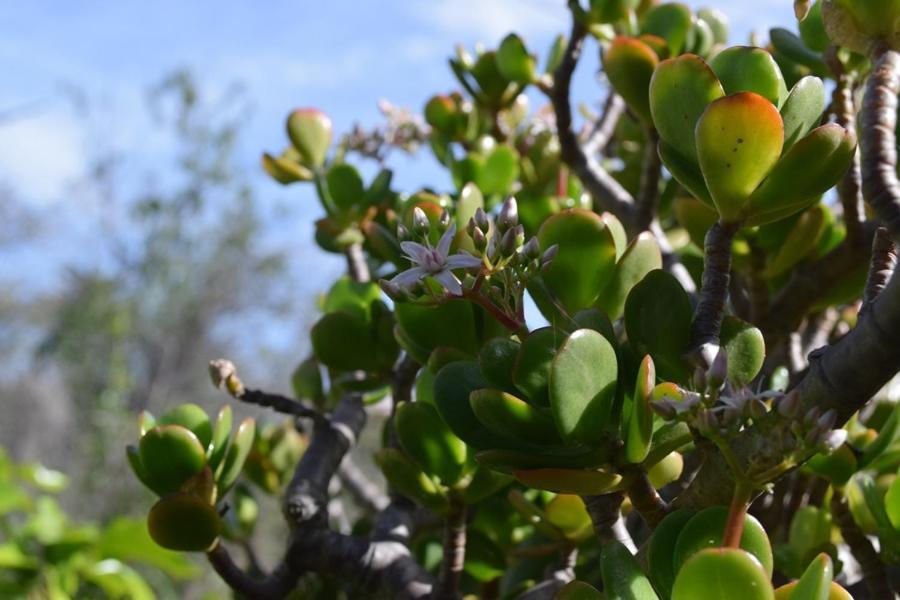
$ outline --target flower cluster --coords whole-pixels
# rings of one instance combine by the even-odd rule
[[[774,423],[777,419],[787,423],[790,430],[798,441],[801,449],[812,449],[827,454],[833,452],[847,440],[847,431],[843,429],[833,429],[838,416],[832,408],[824,412],[816,406],[801,415],[800,398],[796,392],[785,394],[775,391],[755,392],[747,387],[733,389],[726,384],[727,370],[727,357],[725,349],[721,348],[708,370],[697,369],[693,378],[693,390],[688,390],[671,383],[659,384],[654,391],[651,407],[664,419],[681,421],[691,426],[699,434],[713,441],[729,439],[751,424]]]
[[[525,239],[524,227],[519,223],[517,203],[513,197],[503,203],[495,218],[479,207],[467,223],[465,234],[471,241],[472,252],[461,250],[455,253],[450,253],[457,239],[457,226],[446,209],[436,224],[442,234],[435,246],[429,240],[433,226],[424,211],[417,207],[413,209],[412,227],[398,226],[398,236],[404,256],[410,261],[411,267],[380,283],[383,290],[395,301],[440,301],[445,299],[469,297],[477,301],[489,301],[500,311],[512,317],[520,316],[523,309],[522,300],[527,283],[549,265],[558,250],[553,246],[542,252],[537,237]]]

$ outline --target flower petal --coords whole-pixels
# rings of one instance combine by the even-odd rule
[[[446,260],[446,268],[451,269],[462,268],[466,269],[471,268],[481,267],[483,263],[482,259],[477,257],[465,254],[456,254],[449,256]]]
[[[436,280],[446,289],[452,294],[457,295],[462,295],[462,289],[460,281],[447,269],[431,275]]]
[[[452,221],[448,228],[440,239],[436,249],[441,256],[446,258],[448,256],[451,244],[456,233],[456,223]]]
[[[418,282],[427,274],[426,270],[420,267],[413,267],[396,275],[395,277],[391,279],[391,283],[408,287]]]
[[[404,241],[400,243],[400,245],[403,251],[411,261],[417,264],[421,264],[427,260],[430,250],[426,247],[416,242],[408,241]]]

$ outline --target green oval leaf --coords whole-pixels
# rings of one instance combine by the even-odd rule
[[[417,402],[405,402],[398,406],[395,417],[395,425],[398,438],[402,447],[424,470],[428,474],[438,476],[443,483],[449,486],[457,482],[462,474],[466,459],[466,448],[464,442],[452,433],[443,421],[433,405]]]
[[[604,70],[612,86],[622,97],[630,108],[647,123],[652,123],[649,98],[649,87],[651,78],[659,60],[656,54],[649,46],[638,39],[621,36],[615,38],[603,57]]]
[[[630,343],[638,355],[649,354],[653,359],[660,379],[682,382],[686,381],[689,372],[682,357],[690,343],[690,325],[693,313],[689,298],[674,276],[662,270],[654,270],[647,274],[638,284],[633,287],[626,300],[624,315],[625,328]]]
[[[545,221],[537,234],[541,247],[546,249],[558,244],[558,253],[542,277],[549,291],[569,314],[591,306],[615,268],[616,254],[616,244],[611,230],[595,212],[582,209],[569,209],[552,216]],[[535,286],[530,286],[529,290],[544,314],[549,318],[556,313],[548,296]]]
[[[856,148],[856,136],[836,124],[828,124],[815,129],[792,146],[773,168],[764,182],[751,196],[745,211],[748,225],[759,225],[775,221],[797,212],[816,201],[819,196],[836,184],[851,165]]]
[[[329,194],[336,207],[342,210],[347,210],[364,201],[365,188],[362,177],[354,166],[347,163],[339,163],[332,166],[328,171],[326,178]]]
[[[564,338],[560,331],[551,327],[545,327],[531,331],[522,344],[512,372],[512,378],[517,388],[531,404],[538,406],[549,406],[549,383],[551,364],[558,348]]]
[[[148,528],[151,536],[157,544],[170,550],[193,552],[207,551],[215,544],[221,530],[221,524],[218,514],[212,505],[195,495],[184,493],[176,493],[160,499],[151,509],[148,516]]]
[[[625,545],[616,540],[604,546],[601,553],[600,564],[603,583],[607,600],[658,600],[658,597],[649,580],[641,569],[635,557]]]
[[[683,4],[671,2],[657,5],[646,12],[641,23],[641,33],[659,36],[668,42],[670,55],[675,56],[682,52],[687,36],[692,24],[692,14],[689,8]]]
[[[206,411],[196,404],[192,403],[186,403],[175,407],[164,414],[157,420],[157,425],[180,425],[191,431],[197,438],[202,446],[205,448],[209,445],[212,437],[212,427]]]
[[[399,450],[394,448],[385,448],[375,453],[374,457],[375,461],[392,487],[398,492],[408,497],[423,506],[440,513],[448,508],[448,501],[445,495],[425,473],[421,467]]]
[[[690,164],[698,162],[694,132],[696,124],[709,103],[724,96],[724,92],[718,79],[706,63],[698,56],[689,54],[661,62],[656,69],[650,83],[650,106],[654,124],[662,140]]]
[[[754,557],[743,550],[730,548],[709,548],[694,555],[678,573],[673,589],[672,600],[697,600],[701,598],[705,600],[774,600],[774,592],[768,576]]]
[[[287,132],[289,138],[305,163],[314,167],[319,167],[324,163],[332,138],[332,124],[330,118],[318,109],[308,108],[293,111],[289,116],[287,122]]]
[[[548,410],[535,407],[509,393],[491,389],[484,389],[471,393],[470,403],[476,416],[487,429],[498,436],[519,439],[524,443],[543,444],[557,444],[561,441]]]
[[[647,557],[649,572],[653,582],[664,598],[670,597],[676,574],[673,557],[673,551],[680,533],[689,520],[694,516],[695,511],[685,508],[681,508],[667,515],[657,526],[650,538]]]
[[[446,365],[436,376],[434,382],[434,402],[443,420],[458,437],[477,450],[497,447],[497,438],[484,427],[475,415],[469,402],[470,394],[489,385],[482,374],[477,362],[470,361],[461,361]]]
[[[561,468],[543,468],[539,469],[514,471],[514,475],[519,482],[528,487],[560,493],[583,495],[599,495],[609,491],[622,481],[619,474],[596,470],[581,470]]]
[[[233,485],[240,474],[249,453],[252,448],[256,430],[254,418],[246,417],[239,425],[233,437],[223,462],[216,474],[216,481],[218,489],[218,497],[222,498]]]
[[[785,137],[783,152],[788,151],[797,141],[806,136],[809,131],[818,124],[825,108],[825,90],[822,80],[814,76],[806,76],[795,84],[780,111],[784,123]]]
[[[748,384],[756,377],[763,365],[765,357],[765,342],[761,330],[731,315],[727,315],[723,320],[720,336],[720,342],[725,349],[728,362],[728,381],[738,388]]]
[[[713,548],[721,546],[728,515],[728,507],[716,506],[699,511],[683,528],[676,543],[673,560],[676,573],[680,570],[693,555],[706,548]],[[754,556],[766,574],[770,577],[773,571],[773,554],[767,534],[757,519],[751,515],[747,515],[745,521],[740,543],[740,547]]]
[[[633,287],[645,277],[650,271],[662,268],[662,258],[660,248],[655,236],[651,232],[645,231],[637,235],[628,246],[617,263],[614,271],[608,283],[598,297],[597,305],[608,315],[609,319],[616,320],[622,316],[627,296]]]
[[[752,92],[761,96],[776,106],[781,106],[787,96],[787,89],[780,69],[771,54],[762,48],[747,46],[734,46],[719,52],[708,64],[718,78],[726,94],[731,95],[743,92]]]
[[[726,223],[741,220],[745,205],[752,194],[769,173],[781,155],[784,135],[784,129],[781,117],[774,105],[760,95],[750,92],[744,92],[722,98],[710,104],[697,123],[696,140],[699,162],[705,181],[721,217]]]
[[[161,495],[175,492],[187,481],[202,471],[206,463],[205,449],[196,436],[188,429],[179,425],[163,425],[152,428],[141,438],[139,446],[141,462],[152,489]]]
[[[631,463],[641,463],[648,455],[652,440],[653,414],[650,405],[650,398],[656,382],[655,366],[650,355],[644,357],[639,367],[632,405],[632,412],[628,419],[628,426],[625,438],[625,459]]]
[[[550,403],[556,425],[566,441],[594,444],[602,442],[610,427],[613,407],[615,400],[618,371],[616,352],[604,336],[592,329],[580,329],[571,334],[563,343],[552,362],[550,377]]]
[[[498,70],[507,80],[521,84],[530,83],[535,78],[536,68],[536,58],[529,54],[527,48],[521,38],[514,33],[509,33],[502,41],[497,51],[496,60]]]

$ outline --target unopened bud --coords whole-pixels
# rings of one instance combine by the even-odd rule
[[[476,227],[473,232],[471,236],[475,249],[479,252],[484,253],[488,245],[488,241],[485,235],[481,229]]]
[[[802,407],[801,399],[795,391],[784,396],[777,402],[776,407],[777,410],[780,415],[788,419],[792,419],[797,417]]]
[[[818,441],[818,445],[822,452],[829,454],[834,452],[845,443],[848,437],[848,432],[844,429],[838,429],[823,432],[820,436]]]
[[[547,249],[543,254],[541,258],[541,269],[546,270],[550,266],[552,262],[558,254],[559,248],[558,244],[554,244]]]
[[[665,420],[673,420],[677,415],[677,410],[672,404],[672,403],[666,400],[650,402],[650,408]]]
[[[709,437],[718,433],[719,429],[719,423],[713,411],[705,410],[697,414],[695,421],[695,427],[704,436]]]
[[[413,210],[413,221],[412,228],[413,234],[419,237],[426,237],[430,232],[431,227],[427,216],[423,210],[417,206]]]
[[[405,241],[410,239],[410,233],[408,229],[402,224],[398,224],[397,229],[397,237],[400,242]]]
[[[471,238],[474,234],[475,229],[477,229],[477,226],[475,222],[474,218],[470,218],[466,226],[466,232]]]
[[[475,212],[473,218],[478,228],[482,229],[483,232],[488,232],[490,228],[490,220],[486,212],[480,207],[478,207]]]
[[[529,260],[533,260],[539,258],[540,254],[540,247],[538,239],[535,237],[531,237],[528,241],[523,247],[522,251],[525,258]]]
[[[451,220],[450,214],[445,208],[441,214],[439,220],[439,226],[441,233],[447,230],[450,224]]]
[[[406,299],[406,295],[403,289],[399,285],[387,280],[381,279],[378,283],[383,292],[392,300],[395,302],[401,302]]]
[[[707,389],[714,390],[718,390],[722,388],[727,378],[728,373],[727,369],[728,367],[727,354],[724,347],[720,347],[711,365],[706,373],[707,385]]]
[[[525,235],[524,226],[518,225],[513,228],[513,230],[515,233],[515,240],[516,248],[522,247],[525,242]]]
[[[831,430],[821,428],[817,426],[808,431],[804,438],[804,442],[805,446],[809,447],[813,447],[817,445],[821,436]]]
[[[768,410],[766,404],[758,398],[751,398],[748,402],[745,408],[748,414],[754,421],[758,421],[764,418],[768,414]]]
[[[497,224],[499,231],[503,232],[518,225],[518,216],[517,203],[515,197],[510,197],[503,203],[497,219]]]
[[[830,430],[834,428],[837,418],[837,412],[833,409],[829,409],[819,418],[817,422],[817,426]]]
[[[508,229],[503,235],[500,242],[500,252],[502,256],[512,256],[516,251],[518,247],[516,244],[516,233],[515,229]]]
[[[811,427],[815,426],[822,415],[821,410],[818,406],[813,406],[805,415],[803,419],[803,423],[808,426]]]
[[[209,362],[209,372],[211,380],[215,388],[220,389],[224,388],[233,397],[238,398],[244,394],[244,386],[238,377],[235,365],[230,361],[226,359],[216,359]]]
[[[697,367],[693,374],[693,381],[694,389],[703,391],[707,389],[707,385],[706,370],[701,367]]]
[[[723,424],[726,428],[734,426],[740,423],[743,419],[743,412],[741,409],[731,406],[726,406],[721,413],[721,419]]]

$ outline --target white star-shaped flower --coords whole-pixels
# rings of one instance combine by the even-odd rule
[[[401,249],[414,266],[407,270],[400,273],[390,280],[393,284],[410,287],[427,277],[432,277],[451,293],[455,295],[462,295],[462,288],[460,280],[452,273],[452,269],[468,269],[482,266],[483,260],[469,254],[460,253],[449,255],[450,246],[456,233],[456,224],[452,222],[440,239],[436,247],[432,247],[427,241],[424,245],[411,241],[401,241]]]

